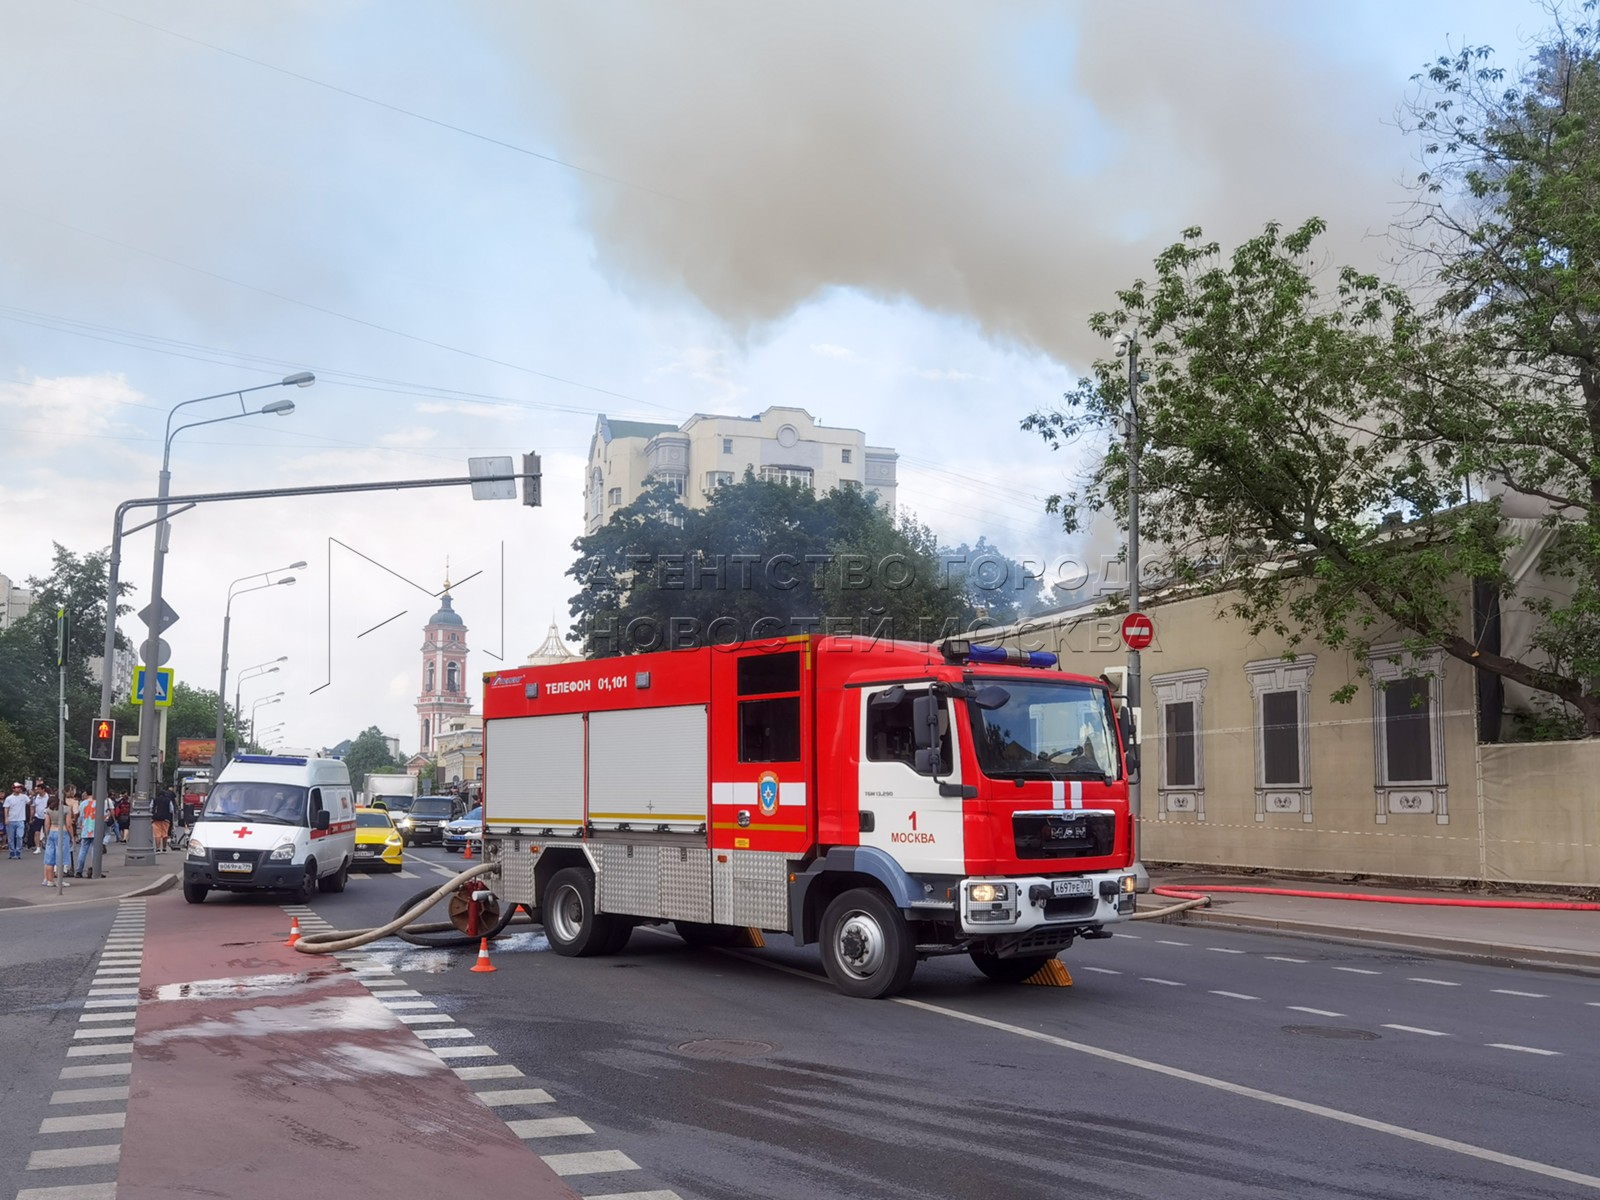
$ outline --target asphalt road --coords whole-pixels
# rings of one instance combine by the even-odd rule
[[[558,1116],[573,1133],[541,1138],[537,1151],[552,1156],[618,1151],[638,1169],[604,1170],[600,1160],[565,1181],[583,1196],[637,1193],[702,1198],[1152,1197],[1570,1197],[1600,1193],[1599,1152],[1593,1113],[1600,1110],[1600,987],[1582,976],[1513,970],[1284,937],[1141,923],[1128,934],[1068,951],[1072,988],[1008,987],[987,982],[962,958],[925,963],[900,1001],[844,999],[823,979],[817,954],[771,936],[765,950],[692,951],[668,931],[638,930],[622,955],[584,960],[560,959],[533,927],[517,926],[494,947],[494,974],[468,972],[476,953],[376,943],[366,961],[396,971],[384,1003],[456,1042],[493,1048],[487,1063],[512,1065],[554,1102],[499,1110],[510,1121]],[[90,954],[109,926],[111,909],[0,914],[0,994],[17,1034],[0,1109],[0,1196],[39,1182],[21,1170],[86,991]],[[346,894],[316,896],[310,908],[340,929],[383,922],[405,897],[461,867],[460,857],[429,848],[411,854],[405,875],[356,878]],[[206,912],[224,938],[229,906],[281,905],[283,898],[211,897]],[[161,937],[161,905],[183,901],[172,892],[149,902],[149,938]]]

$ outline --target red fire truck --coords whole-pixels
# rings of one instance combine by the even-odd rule
[[[542,920],[553,950],[568,957],[615,953],[638,924],[671,922],[691,944],[727,944],[748,928],[787,932],[798,945],[817,943],[830,978],[847,995],[881,998],[903,989],[922,957],[965,953],[990,978],[1016,983],[1080,938],[1102,938],[1133,913],[1137,897],[1127,777],[1130,756],[1107,681],[1060,673],[1054,655],[974,645],[944,645],[809,636],[498,671],[484,675],[485,851],[501,864],[502,900],[525,906]]]

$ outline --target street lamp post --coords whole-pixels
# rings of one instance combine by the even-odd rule
[[[166,499],[170,494],[170,453],[173,437],[186,429],[254,415],[287,415],[295,410],[292,400],[276,400],[256,410],[247,409],[244,399],[245,394],[280,386],[310,386],[316,379],[311,372],[297,372],[273,383],[229,391],[181,402],[168,411],[157,497],[156,530],[150,593],[150,620],[141,655],[149,676],[160,666],[163,603],[162,586],[169,529]],[[141,716],[136,781],[130,817],[130,832],[125,862],[129,865],[155,861],[151,829],[152,789],[155,778],[159,722]],[[195,404],[237,395],[241,411],[172,428],[173,417],[180,409]],[[115,653],[116,570],[113,557],[108,594],[107,660]],[[102,712],[110,711],[109,672],[103,679]],[[145,706],[153,706],[155,688],[147,684]]]
[[[253,704],[250,725],[251,732],[250,737],[251,744],[256,744],[256,713],[261,706],[280,702],[285,693],[279,692],[259,699]]]
[[[1140,450],[1138,416],[1138,388],[1141,378],[1138,362],[1140,348],[1139,331],[1136,326],[1131,332],[1119,333],[1113,342],[1117,353],[1127,358],[1128,406],[1124,424],[1127,465],[1127,503],[1128,611],[1130,615],[1140,611],[1140,541],[1139,518],[1140,483]],[[1139,856],[1139,837],[1142,812],[1142,768],[1129,780],[1129,801],[1135,870],[1141,890],[1147,885],[1148,878]],[[1127,651],[1126,686],[1127,703],[1132,712],[1140,711],[1141,677],[1140,651],[1129,646]]]
[[[253,579],[265,578],[278,572],[270,571],[244,576],[230,584],[227,599],[223,629],[219,686],[217,694],[217,712],[213,761],[213,780],[218,776],[223,768],[225,756],[225,690],[228,667],[228,648],[231,623],[231,601],[235,596],[275,586],[293,585],[296,577],[290,576],[234,591],[237,584]],[[306,568],[306,562],[300,561],[278,570],[297,570]]]
[[[274,660],[244,669],[236,679],[234,714],[236,736],[243,737],[243,719],[241,703],[241,691],[243,682],[263,675],[279,672],[279,665],[289,659],[286,655]]]

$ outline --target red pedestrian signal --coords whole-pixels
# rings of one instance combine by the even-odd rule
[[[103,762],[114,762],[114,754],[116,722],[109,718],[98,718],[92,724],[89,754],[90,761]]]

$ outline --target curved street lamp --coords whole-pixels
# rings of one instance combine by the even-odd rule
[[[256,727],[256,712],[263,706],[280,702],[285,693],[281,692],[259,699],[253,704],[250,725],[251,730],[250,741],[255,743]]]
[[[291,400],[276,400],[254,411],[247,408],[244,395],[275,387],[307,387],[315,382],[314,374],[305,370],[287,375],[278,381],[196,398],[174,405],[168,412],[164,437],[162,462],[158,483],[155,541],[150,594],[150,610],[154,616],[142,645],[142,660],[151,669],[160,667],[161,614],[165,611],[162,587],[169,526],[166,499],[170,493],[170,452],[174,436],[186,429],[254,415],[287,415],[295,410]],[[130,833],[125,861],[129,865],[155,861],[151,827],[152,792],[156,771],[156,753],[159,722],[141,717],[137,761],[137,776],[130,820]],[[240,411],[173,427],[173,419],[180,410],[197,403],[237,396]],[[108,641],[114,640],[115,616],[118,594],[114,578],[108,582]]]
[[[229,585],[223,630],[213,761],[213,780],[223,769],[225,753],[225,691],[228,666],[228,647],[231,623],[231,601],[235,596],[276,586],[288,586],[296,583],[293,575],[274,580],[268,577],[283,570],[297,570],[306,568],[306,561],[298,561],[285,568],[248,575],[235,580]],[[267,577],[267,582],[234,591],[238,584]]]

